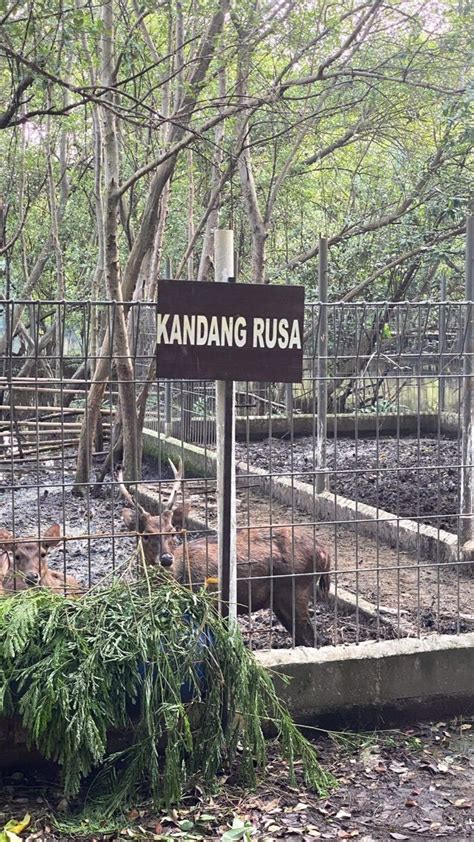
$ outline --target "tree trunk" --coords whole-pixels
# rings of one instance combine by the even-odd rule
[[[252,283],[265,283],[265,245],[267,237],[266,225],[260,210],[253,170],[250,148],[250,136],[249,117],[244,113],[239,125],[243,136],[243,144],[238,161],[238,170],[241,184],[243,201],[249,222],[252,242]],[[243,102],[248,96],[248,79],[250,60],[248,42],[248,32],[244,29],[239,29],[240,43],[237,87],[239,96]]]
[[[200,260],[197,279],[199,281],[207,281],[212,267],[213,243],[214,230],[218,227],[220,196],[216,196],[214,204],[209,213],[206,223]],[[211,202],[212,196],[218,189],[221,178],[220,174],[223,158],[223,149],[225,126],[225,122],[223,121],[215,127],[215,152],[212,165],[211,188]],[[226,92],[226,82],[225,69],[221,68],[219,75],[219,97],[223,103]]]
[[[108,265],[112,270],[108,280],[120,295],[116,298],[123,304],[118,308],[124,321],[128,308],[127,303],[131,300],[145,255],[153,248],[158,221],[156,211],[164,191],[175,169],[178,152],[157,167],[150,183],[140,226],[136,234],[127,262],[121,284],[118,284],[118,271],[114,272],[113,263]],[[168,140],[170,146],[179,141],[186,131],[186,122],[190,120],[203,82],[214,54],[217,37],[222,30],[226,13],[229,7],[229,0],[222,0],[219,10],[215,13],[203,38],[180,104],[170,125]],[[90,412],[98,412],[105,389],[105,382],[110,375],[111,363],[109,356],[110,337],[107,331],[103,341],[88,398]],[[81,432],[75,483],[75,492],[80,492],[89,479],[93,434],[95,425],[84,420]],[[128,419],[136,431],[135,396],[128,404],[128,412],[133,406],[133,417]],[[105,248],[109,248],[109,258],[116,243],[112,235],[112,243],[106,238]],[[133,431],[131,436],[124,434],[124,449],[130,447]],[[110,16],[110,2],[104,6],[104,15]],[[132,470],[132,465],[128,465],[124,473],[126,480]],[[123,325],[122,338],[127,335]],[[138,462],[134,458],[133,465],[137,466]],[[121,394],[122,410],[124,405]],[[119,187],[116,181],[115,190]]]

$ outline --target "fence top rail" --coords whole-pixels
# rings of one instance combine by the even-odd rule
[[[101,306],[123,306],[136,308],[145,306],[152,307],[157,305],[157,301],[142,300],[124,301],[96,299],[32,299],[11,298],[0,300],[0,311],[8,307],[21,305],[30,306],[66,306],[70,307]],[[406,299],[394,302],[383,300],[369,301],[365,300],[355,301],[344,301],[344,298],[332,301],[322,302],[318,300],[306,300],[305,307],[318,306],[323,303],[330,307],[338,306],[347,308],[362,307],[376,307],[396,308],[410,306],[422,307],[446,305],[460,307],[470,306],[474,305],[474,300],[427,299],[414,301]]]

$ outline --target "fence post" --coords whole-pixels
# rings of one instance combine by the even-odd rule
[[[236,518],[235,444],[235,381],[216,381],[217,492],[219,609],[222,616],[235,620],[237,613]],[[234,269],[233,231],[223,229],[214,231],[215,278],[217,282],[235,281]]]
[[[317,428],[316,451],[316,464],[317,472],[315,478],[315,493],[320,493],[328,489],[328,478],[325,472],[327,463],[327,359],[328,353],[327,320],[328,252],[328,238],[319,237],[319,276],[318,280],[320,309],[317,351]]]
[[[166,436],[172,434],[172,381],[166,379],[164,386],[164,427]],[[171,279],[172,268],[171,266],[171,258],[166,258],[165,265],[165,276],[167,279]]]
[[[291,429],[291,427],[293,420],[293,404],[294,394],[293,383],[286,383],[285,386],[285,405],[289,428]],[[291,285],[291,280],[287,280],[287,285]]]
[[[468,216],[466,226],[466,284],[465,288],[467,305],[463,376],[463,403],[462,448],[461,493],[461,518],[460,531],[462,543],[466,543],[472,540],[473,534],[473,525],[474,501],[473,497],[474,433],[473,403],[474,335],[474,216]]]
[[[445,387],[444,364],[444,347],[446,339],[446,310],[445,306],[446,296],[446,277],[444,273],[441,275],[440,292],[441,306],[440,306],[438,339],[439,343],[439,364],[440,368],[439,375],[439,387],[438,404],[439,412],[445,411]]]

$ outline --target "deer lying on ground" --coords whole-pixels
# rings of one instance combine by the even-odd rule
[[[321,597],[326,599],[330,583],[330,556],[314,539],[312,529],[295,527],[285,527],[275,527],[271,531],[267,528],[259,531],[251,530],[250,537],[242,531],[237,534],[237,609],[240,614],[271,607],[289,633],[293,635],[293,580],[294,584],[294,629],[296,645],[315,646],[315,636],[309,610],[313,597],[315,577],[319,574],[318,589]],[[175,478],[173,488],[164,509],[160,515],[152,515],[136,502],[124,485],[121,472],[117,475],[122,495],[132,509],[123,509],[122,516],[128,530],[138,532],[142,542],[145,564],[160,565],[170,570],[177,580],[195,588],[218,576],[218,548],[215,538],[201,538],[178,545],[175,532],[182,529],[188,512],[184,506],[174,506],[175,497],[183,477],[182,465],[177,469],[170,460]]]
[[[2,576],[4,593],[22,590],[35,586],[40,586],[48,588],[59,593],[70,595],[79,595],[83,589],[74,577],[49,569],[46,559],[49,550],[61,542],[61,532],[58,524],[54,524],[39,538],[17,538],[8,530],[0,529],[0,551],[3,550],[3,559],[6,555],[9,564],[4,564],[4,571]],[[10,553],[14,560],[13,564],[10,560]]]

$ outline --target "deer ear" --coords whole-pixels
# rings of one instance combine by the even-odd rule
[[[3,548],[8,551],[11,551],[14,543],[14,537],[12,533],[4,529],[0,529],[0,548]]]
[[[61,540],[61,530],[59,524],[56,523],[51,526],[46,531],[42,537],[41,542],[45,547],[50,548],[56,546]]]
[[[186,523],[186,519],[189,513],[190,509],[190,504],[183,504],[185,505],[180,505],[174,508],[172,512],[172,520],[173,526],[177,529],[181,529],[185,528]]]

